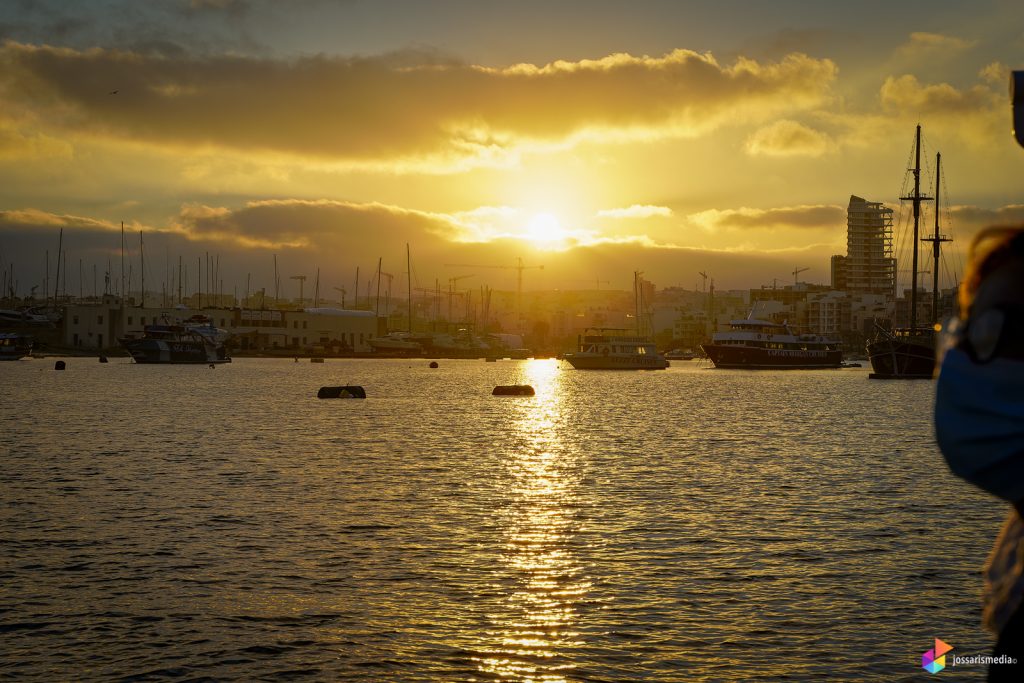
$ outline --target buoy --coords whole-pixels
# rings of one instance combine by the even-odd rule
[[[108,363],[108,360],[106,356],[101,355],[100,357],[99,355],[99,362],[102,363]]]
[[[349,385],[347,386],[325,386],[320,388],[317,395],[319,399],[344,398],[360,398],[365,399],[366,395],[364,387],[356,385]]]
[[[494,388],[491,395],[514,396],[534,396],[535,392],[532,386],[528,385],[499,385]]]
[[[438,368],[439,366],[437,362],[436,361],[432,361],[429,365],[430,368]]]
[[[55,364],[54,369],[60,371],[66,370],[66,366],[65,361],[56,361]]]
[[[215,369],[216,365],[214,363],[210,363],[209,366],[210,369]]]

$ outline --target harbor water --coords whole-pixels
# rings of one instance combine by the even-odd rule
[[[686,681],[789,680],[924,680],[920,656],[939,637],[963,655],[987,654],[993,642],[980,628],[981,566],[1007,508],[951,476],[935,448],[931,425],[932,381],[870,382],[866,370],[727,372],[684,361],[658,372],[585,372],[554,360],[485,362],[443,360],[432,370],[426,360],[238,360],[227,366],[147,366],[69,357],[66,372],[53,371],[53,358],[0,364],[4,401],[0,413],[0,678],[23,680]],[[364,385],[367,400],[317,400],[320,385]],[[495,384],[534,385],[534,397],[491,396]],[[983,666],[943,671],[952,680],[984,680]]]

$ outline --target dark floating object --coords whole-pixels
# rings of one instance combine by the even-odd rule
[[[56,361],[54,367],[55,370],[62,371],[66,369],[66,365],[65,361]]]
[[[99,355],[99,363],[108,363],[108,358],[105,356],[101,355],[100,357]]]
[[[432,361],[429,365],[430,368],[438,368],[439,366],[437,362],[436,361]]]
[[[529,385],[499,385],[494,388],[491,395],[514,396],[534,396],[535,392],[533,387]]]
[[[318,399],[345,398],[360,398],[365,399],[366,395],[364,387],[356,385],[350,385],[348,386],[324,386],[319,389],[318,394]]]
[[[485,358],[485,362],[497,362],[497,358],[495,357],[489,356]]]
[[[325,361],[323,357],[311,357],[310,360],[311,363],[324,363]]]

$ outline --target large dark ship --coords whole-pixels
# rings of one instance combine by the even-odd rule
[[[797,334],[785,323],[781,324],[749,318],[731,321],[730,330],[714,333],[710,343],[702,344],[701,348],[717,368],[760,369],[821,369],[842,367],[842,341],[815,334]]]
[[[919,237],[921,202],[934,199],[921,194],[920,182],[921,164],[921,128],[919,124],[916,129],[914,180],[913,194],[900,199],[913,201],[913,228],[910,315],[910,327],[888,330],[877,326],[874,338],[867,345],[867,351],[873,371],[868,377],[874,379],[929,379],[933,377],[935,368],[938,309],[938,281],[940,250],[941,243],[951,240],[939,233],[939,210],[935,210],[935,226],[933,235],[923,238]],[[918,252],[918,240],[932,243],[934,264],[932,270],[933,277],[931,322],[919,325],[917,300]],[[941,155],[936,155],[935,203],[938,208],[941,173]]]
[[[194,316],[188,320],[177,322],[166,320],[162,323],[146,325],[142,337],[124,337],[119,339],[120,344],[126,349],[136,363],[145,364],[216,364],[232,362],[224,345],[229,333],[213,326],[212,321],[202,316]]]

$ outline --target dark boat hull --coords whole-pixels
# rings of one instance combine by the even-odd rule
[[[934,337],[930,335],[925,337],[893,338],[882,338],[869,343],[867,349],[873,371],[868,377],[874,379],[930,379],[934,377],[935,363],[935,354]]]
[[[122,340],[122,344],[137,364],[214,364],[231,362],[223,346],[212,347],[199,342],[185,341],[171,341],[148,339],[137,339],[133,340]]]
[[[706,344],[700,347],[717,368],[734,369],[827,369],[840,368],[842,361],[842,350],[792,349],[771,349],[734,345]]]
[[[583,370],[655,370],[666,369],[669,365],[668,361],[659,356],[641,355],[612,355],[606,356],[595,354],[576,353],[565,355],[565,359],[576,369]]]

